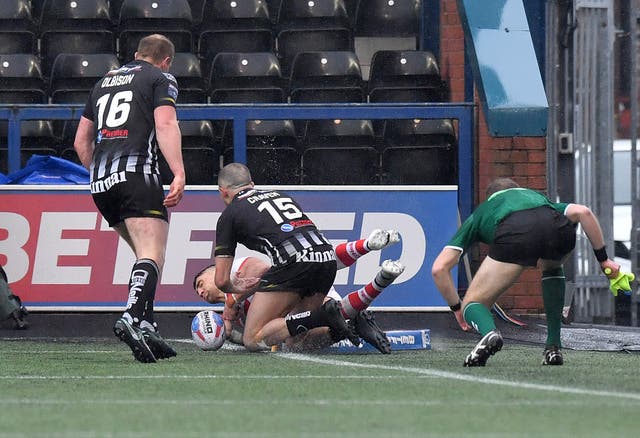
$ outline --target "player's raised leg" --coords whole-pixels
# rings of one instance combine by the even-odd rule
[[[394,282],[397,277],[401,275],[405,268],[403,264],[398,260],[385,260],[382,264],[380,270],[372,281],[360,289],[350,293],[342,299],[341,304],[342,311],[345,318],[354,318],[360,312],[368,308],[372,302],[383,290]]]
[[[390,230],[374,229],[367,238],[340,244],[335,247],[336,257],[338,264],[338,269],[351,266],[361,257],[374,250],[380,250],[400,241],[400,236],[397,230]]]

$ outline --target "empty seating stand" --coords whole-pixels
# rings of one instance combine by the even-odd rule
[[[368,81],[370,61],[376,51],[385,50],[414,50],[418,48],[419,18],[422,6],[422,0],[359,0],[357,7],[355,21],[355,30],[354,47],[361,61],[364,79]]]
[[[301,52],[320,51],[353,51],[353,38],[344,0],[315,0],[311,1],[291,0],[282,0],[277,21],[277,51],[285,73],[289,72],[296,55]]]
[[[441,78],[437,62],[433,54],[427,51],[379,51],[374,54],[368,85],[369,102],[443,102],[448,100],[448,91],[446,83]]]
[[[286,99],[280,67],[277,57],[272,52],[257,52],[255,53],[220,53],[215,57],[211,71],[209,97],[211,103],[284,103]],[[231,128],[231,122],[217,121],[213,125],[221,131]]]
[[[219,163],[220,149],[219,144],[214,134],[213,124],[207,120],[185,120],[180,122],[180,128],[182,136],[182,153],[185,170],[187,184],[201,185],[206,184],[210,185],[217,183],[217,176],[219,169]],[[169,184],[173,178],[173,174],[164,158],[160,153],[159,162],[159,167],[162,179],[164,184]]]
[[[28,0],[4,0],[0,9],[0,54],[27,53],[36,54],[36,34],[37,28],[31,12],[31,2]]]
[[[384,146],[381,157],[382,173],[382,184],[455,184],[458,180],[458,153],[457,142],[453,123],[450,119],[416,120],[395,120],[386,122],[384,137]]]
[[[338,184],[347,184],[362,185],[379,184],[379,154],[374,142],[373,127],[369,120],[313,120],[308,122],[304,138],[304,149],[302,155],[302,183],[323,185]]]
[[[81,1],[59,0],[45,0],[40,19],[40,39],[42,63],[44,75],[48,77],[56,57],[62,53],[81,53],[85,54],[108,53],[115,54],[115,36],[112,31],[112,24],[108,0],[89,0]]]
[[[0,56],[0,102],[7,103],[42,104],[48,102],[48,97],[40,63],[37,57],[32,54],[5,54]]]
[[[20,132],[20,141],[21,145],[20,152],[20,164],[23,168],[33,154],[58,156],[58,139],[54,134],[52,122],[48,120],[28,120],[21,123]],[[6,121],[0,124],[0,172],[4,173],[8,173],[8,131]]]
[[[253,180],[257,184],[300,184],[300,152],[298,148],[296,134],[293,122],[289,120],[252,120],[247,122],[247,164],[251,171]],[[224,164],[234,161],[232,131],[226,128],[224,138]]]
[[[206,82],[203,76],[202,72],[200,59],[193,53],[179,52],[175,54],[169,73],[174,75],[177,81],[179,89],[178,103],[207,103]]]
[[[290,90],[290,96],[291,102],[301,103],[340,102],[348,102],[355,103],[364,101],[365,97],[359,63],[355,53],[348,51],[323,51],[321,52],[306,52],[298,54],[294,61],[291,73]]]
[[[365,101],[365,97],[359,64],[355,53],[346,51],[328,51],[326,52],[304,52],[297,55],[292,68],[290,86],[290,102],[295,103],[360,103]],[[297,130],[304,132],[307,121],[301,120],[295,122]],[[319,123],[331,123],[328,121],[322,121]]]
[[[51,103],[60,104],[86,104],[90,91],[99,79],[103,77],[110,70],[117,69],[120,65],[119,61],[115,54],[90,54],[62,53],[57,56],[54,62],[49,80],[49,92]],[[61,138],[63,150],[73,147],[73,142],[78,124],[78,120],[54,120],[54,128],[57,134]],[[65,154],[73,155],[72,151],[66,151]]]
[[[88,97],[89,92],[100,78],[101,78],[109,71],[120,67],[120,62],[115,54],[88,54],[62,53],[56,57],[54,62],[49,80],[49,92],[52,103],[85,103]]]
[[[167,37],[173,42],[176,52],[193,52],[192,29],[192,18],[190,5],[187,0],[158,1],[154,0],[124,0],[121,7],[118,23],[119,47],[119,58],[124,63],[131,61],[136,51],[139,40],[145,36],[155,33],[159,33]]]
[[[216,55],[222,52],[272,52],[274,46],[269,12],[267,2],[263,0],[207,0],[204,5],[202,21],[199,27],[198,36],[198,51],[205,64],[206,73]]]
[[[279,63],[275,55],[269,52],[255,53],[220,53],[214,58],[209,81],[210,85],[209,96],[212,103],[280,103],[285,102],[285,93],[283,89],[283,80]]]

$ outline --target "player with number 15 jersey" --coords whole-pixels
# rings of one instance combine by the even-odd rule
[[[285,290],[295,290],[303,296],[320,290],[326,293],[332,284],[335,273],[335,254],[332,246],[294,200],[285,193],[272,190],[264,191],[253,188],[248,188],[239,192],[220,216],[217,227],[215,256],[234,256],[237,243],[241,243],[247,247],[267,255],[271,259],[272,268],[263,278],[261,290],[279,289],[275,286],[286,286]],[[312,264],[328,266],[312,281],[303,275]]]

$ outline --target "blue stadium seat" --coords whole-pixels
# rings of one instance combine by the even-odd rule
[[[36,53],[36,25],[32,15],[29,0],[7,0],[2,3],[0,10],[0,54],[25,53]]]
[[[0,56],[0,102],[5,103],[14,103],[39,104],[48,103],[48,97],[45,90],[46,86],[42,74],[40,63],[37,57],[32,54],[4,54]]]
[[[274,54],[269,52],[262,52],[258,53],[220,53],[215,57],[211,71],[209,94],[212,103],[278,103],[285,102],[285,94],[283,88],[283,81],[278,60]]]
[[[282,0],[277,21],[277,51],[284,71],[288,72],[297,54],[302,52],[319,51],[353,51],[353,38],[344,0],[316,0],[312,1]]]
[[[380,155],[375,146],[372,123],[368,120],[313,120],[308,122],[304,136],[304,149],[302,155],[302,184],[346,184],[367,185],[379,183],[379,177]]]
[[[297,140],[294,125],[291,120],[253,120],[247,122],[247,164],[251,171],[253,180],[257,184],[278,184],[283,185],[300,183],[300,153],[297,146]],[[231,124],[227,124],[223,141],[224,145],[223,159],[224,165],[233,161],[233,131],[229,128]]]
[[[437,62],[434,55],[427,51],[379,51],[373,56],[368,84],[369,102],[446,102],[448,92],[446,84],[441,78]]]
[[[458,180],[458,169],[457,142],[453,123],[450,119],[418,120],[402,120],[386,121],[384,136],[384,147],[381,158],[382,168],[382,184],[456,184]]]
[[[207,97],[205,80],[202,73],[200,59],[193,53],[178,52],[175,55],[169,72],[174,75],[178,83],[179,90],[178,103],[207,103]]]
[[[159,33],[167,37],[173,42],[176,52],[193,52],[193,44],[191,30],[193,21],[190,6],[187,0],[173,0],[169,2],[160,2],[156,0],[124,0],[120,12],[118,23],[119,49],[119,57],[123,63],[131,61],[136,51],[139,40],[145,36],[155,33]]]
[[[265,0],[207,0],[204,6],[202,21],[199,27],[198,52],[208,68],[217,54],[224,52],[271,52],[273,48],[273,40],[269,10]]]
[[[62,53],[81,53],[85,54],[104,53],[115,53],[115,37],[112,31],[112,24],[108,0],[71,1],[65,0],[47,0],[43,6],[40,22],[40,41],[43,71],[45,76],[49,76],[56,57]]]

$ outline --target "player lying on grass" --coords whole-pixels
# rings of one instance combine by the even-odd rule
[[[543,358],[543,365],[563,365],[561,349],[561,319],[564,302],[565,282],[563,263],[575,247],[577,224],[581,225],[591,244],[600,267],[611,281],[626,275],[619,272],[620,266],[608,258],[603,235],[597,218],[589,208],[581,204],[552,202],[546,196],[533,190],[520,188],[516,182],[507,178],[498,178],[487,187],[487,200],[479,205],[464,223],[434,261],[432,268],[432,274],[437,287],[454,312],[462,311],[463,318],[483,336],[465,360],[464,366],[484,366],[490,356],[501,350],[504,341],[496,327],[489,309],[506,290],[515,283],[525,268],[539,266],[542,272],[542,294],[547,322],[547,336]],[[458,263],[463,251],[476,242],[482,242],[489,245],[489,252],[481,264],[469,287],[461,304],[450,272]]]
[[[373,280],[362,288],[352,292],[342,299],[333,286],[327,295],[327,299],[333,299],[339,302],[343,316],[350,321],[359,336],[385,354],[390,353],[391,349],[387,337],[376,323],[371,312],[366,310],[373,300],[404,271],[404,266],[398,261],[386,260],[382,265],[381,269]],[[227,337],[232,342],[242,344],[242,335],[243,323],[251,303],[251,294],[239,295],[225,294],[214,285],[215,266],[211,264],[194,277],[194,289],[202,299],[212,304],[225,303],[225,310],[224,314]],[[400,237],[396,230],[374,230],[368,238],[340,244],[335,247],[338,270],[353,265],[359,258],[373,250],[380,250],[399,241]],[[270,267],[266,261],[255,257],[245,257],[234,260],[232,274],[236,279],[245,278],[261,277]],[[288,345],[293,349],[303,349],[329,345],[325,330],[318,330],[315,336],[296,339],[297,343]],[[295,313],[305,310],[303,304],[290,313]]]

